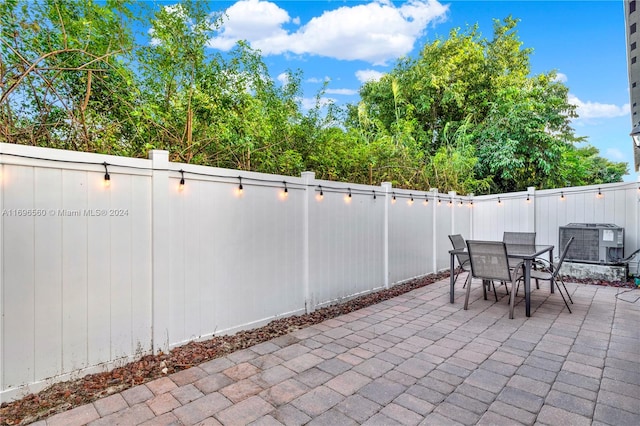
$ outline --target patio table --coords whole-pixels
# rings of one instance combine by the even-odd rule
[[[534,259],[548,252],[550,262],[553,262],[553,245],[532,245],[510,244],[506,244],[508,258],[523,260],[524,266],[524,280],[525,294],[526,316],[530,317],[530,291],[531,270]],[[467,249],[454,249],[449,251],[450,255],[450,303],[454,303],[454,280],[455,258],[457,254],[465,253]],[[554,293],[553,285],[550,292]]]

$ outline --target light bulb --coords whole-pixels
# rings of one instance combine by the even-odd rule
[[[184,174],[183,170],[180,170],[181,176],[181,177],[178,188],[179,191],[183,191],[184,189],[185,183]]]

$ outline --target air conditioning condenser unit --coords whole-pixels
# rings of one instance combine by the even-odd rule
[[[565,246],[569,239],[573,236],[574,240],[567,253],[565,260],[571,262],[588,263],[609,264],[613,264],[617,263],[624,258],[624,228],[611,224],[587,223],[571,223],[567,225],[559,227],[559,233],[560,251]]]

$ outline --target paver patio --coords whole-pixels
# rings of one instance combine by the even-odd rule
[[[468,312],[463,310],[462,276],[457,287],[455,304],[449,304],[449,280],[444,280],[370,307],[318,324],[108,397],[39,422],[35,425],[192,425],[245,424],[262,425],[299,424],[322,425],[421,425],[477,424],[488,425],[539,424],[560,425],[640,425],[640,290],[567,283],[574,301],[570,315],[558,294],[549,294],[548,285],[532,292],[532,317],[525,318],[522,298],[518,299],[514,320],[509,320],[504,287],[498,287],[499,301],[483,300],[480,285],[474,284]]]

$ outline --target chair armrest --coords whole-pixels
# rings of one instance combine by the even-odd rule
[[[524,265],[524,261],[520,261],[512,270],[513,275],[512,278],[513,283],[524,276],[524,270],[525,266]]]
[[[555,267],[556,266],[547,259],[539,257],[538,257],[533,260],[532,265],[533,269],[546,269],[552,272]]]

